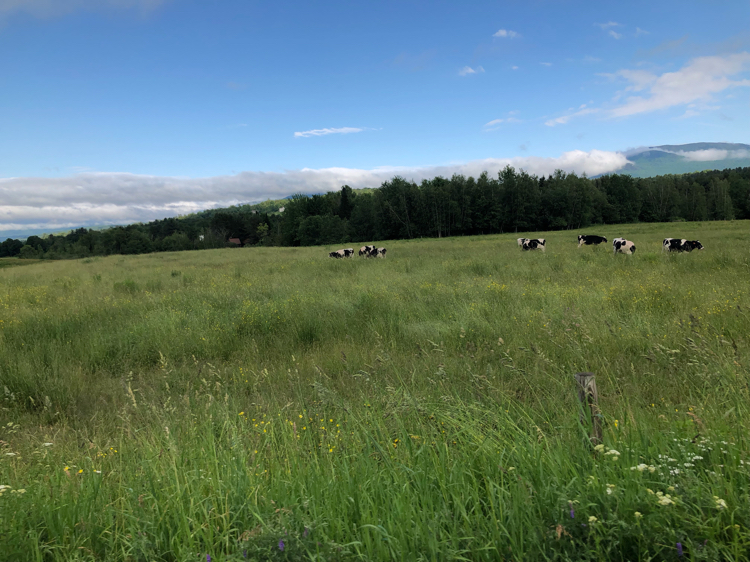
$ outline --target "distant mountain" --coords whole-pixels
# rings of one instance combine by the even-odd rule
[[[735,143],[715,143],[704,142],[679,145],[665,145],[645,147],[625,152],[630,163],[611,173],[622,173],[629,174],[635,177],[649,177],[670,174],[679,174],[709,170],[733,168],[750,166],[750,145]]]

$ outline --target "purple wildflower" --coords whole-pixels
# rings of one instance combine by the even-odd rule
[[[247,550],[245,550],[247,549],[243,550],[243,558],[247,558]]]
[[[678,542],[677,541],[676,545],[678,557],[682,557],[683,553],[682,543]]]
[[[211,558],[210,554],[207,554],[206,557],[206,562],[211,562]]]
[[[573,507],[571,507],[570,510],[570,517],[573,518],[574,518],[574,514],[575,515]]]
[[[278,546],[279,550],[283,552],[285,549],[285,545],[283,539],[281,540],[279,540]]]

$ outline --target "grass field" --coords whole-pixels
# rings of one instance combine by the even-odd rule
[[[0,560],[198,561],[281,560],[749,560],[750,543],[750,223],[738,222],[606,226],[585,232],[634,240],[637,254],[613,256],[611,247],[577,249],[576,231],[390,242],[386,260],[327,259],[330,248],[251,248],[37,263],[0,270]],[[604,424],[604,446],[593,450],[578,420],[574,372],[596,372]],[[689,254],[663,255],[660,242],[665,236],[699,239],[707,249]],[[547,253],[521,253],[514,239],[522,235],[547,237]]]

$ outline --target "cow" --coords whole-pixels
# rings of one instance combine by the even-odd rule
[[[662,250],[670,252],[690,252],[695,249],[702,250],[704,249],[703,245],[697,240],[691,241],[684,239],[664,238],[663,243]]]
[[[623,238],[615,238],[613,241],[614,254],[620,253],[630,255],[635,253],[636,247],[634,243]]]
[[[386,256],[387,249],[383,247],[384,248],[377,248],[375,251],[375,257],[383,258],[387,257]]]
[[[608,242],[607,238],[605,237],[594,235],[578,235],[578,245],[579,249],[582,245],[598,245],[604,242],[604,243]]]
[[[367,245],[369,246],[364,246],[360,248],[359,252],[359,256],[369,257],[369,254],[375,249],[375,245]]]
[[[346,249],[342,249],[334,251],[329,253],[329,257],[338,259],[343,258],[352,257],[354,253],[353,247]]]
[[[546,239],[522,239],[523,241],[521,245],[522,250],[525,251],[540,249],[544,252],[546,247]]]
[[[517,241],[519,247],[522,247],[524,242],[525,241],[528,239],[524,238],[518,238]]]

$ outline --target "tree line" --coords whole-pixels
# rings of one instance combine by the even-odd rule
[[[547,176],[535,176],[508,166],[492,178],[486,171],[477,178],[455,175],[449,179],[438,177],[417,183],[396,176],[375,189],[355,190],[345,185],[338,191],[309,196],[297,194],[289,198],[283,213],[274,213],[262,205],[242,205],[207,211],[186,216],[99,230],[79,228],[66,235],[31,236],[24,241],[9,239],[0,244],[0,257],[43,258],[59,259],[115,254],[131,254],[241,246],[307,246],[383,240],[585,228],[600,224],[750,219],[750,167],[636,179],[626,174],[611,174],[592,179],[559,171]]]

